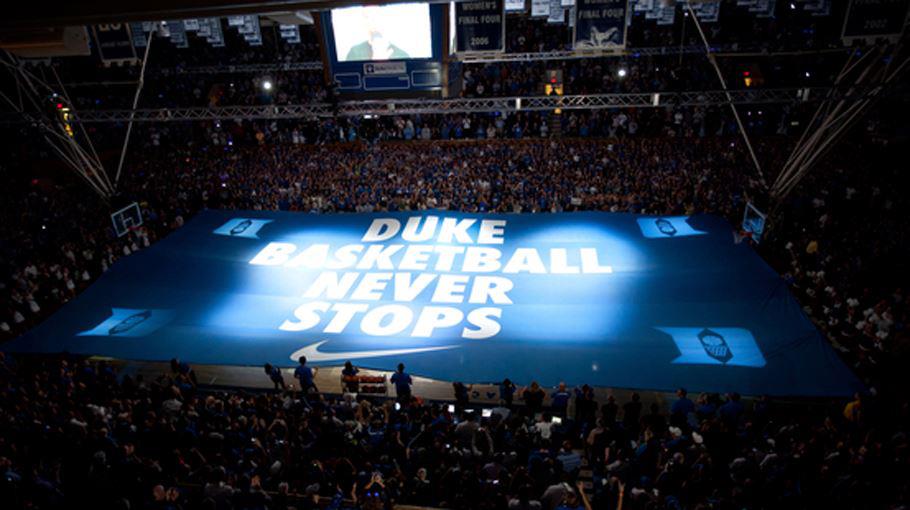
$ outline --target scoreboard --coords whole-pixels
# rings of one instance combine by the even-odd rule
[[[321,12],[319,17],[324,45],[326,67],[329,79],[336,84],[338,92],[342,94],[387,95],[437,95],[443,91],[445,80],[445,59],[447,47],[445,35],[447,4],[407,3],[378,6],[357,6]]]

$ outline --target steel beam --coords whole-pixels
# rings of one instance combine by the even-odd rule
[[[705,91],[661,92],[588,95],[483,98],[370,100],[341,102],[334,111],[331,105],[324,103],[304,104],[176,108],[124,110],[87,110],[79,112],[75,121],[86,123],[109,123],[128,122],[131,118],[135,122],[161,122],[236,119],[250,120],[261,119],[314,119],[338,116],[434,114],[533,111],[546,111],[558,108],[565,110],[593,110],[615,108],[640,108],[682,106],[722,106],[728,104],[725,92],[721,90]],[[823,99],[829,92],[829,88],[789,88],[781,89],[730,90],[731,100],[737,104],[775,104],[800,103]],[[0,115],[0,121],[8,123],[33,120],[16,114]]]

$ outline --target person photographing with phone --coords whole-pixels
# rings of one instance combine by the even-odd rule
[[[360,498],[361,504],[361,508],[365,510],[380,510],[386,507],[388,497],[382,475],[380,471],[374,471],[369,482],[364,487],[362,497]]]

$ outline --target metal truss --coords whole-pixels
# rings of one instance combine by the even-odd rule
[[[79,112],[76,121],[84,123],[129,122],[160,122],[235,119],[251,120],[260,119],[315,119],[336,116],[393,115],[503,112],[563,110],[593,110],[613,108],[642,108],[676,106],[718,106],[728,104],[726,93],[721,90],[706,91],[664,92],[617,94],[486,98],[426,99],[395,99],[340,102],[335,108],[325,103],[290,105],[268,105],[125,110],[88,110]],[[735,90],[728,93],[735,104],[775,104],[796,103],[820,100],[830,93],[829,88],[788,88],[778,89]],[[16,121],[7,115],[6,122]],[[18,117],[18,122],[31,119]]]
[[[771,196],[775,201],[775,209],[781,206],[784,200],[818,164],[824,156],[844,138],[882,97],[897,84],[901,83],[901,75],[910,68],[910,48],[904,41],[895,45],[879,46],[867,51],[857,51],[851,54],[841,71],[834,81],[834,90],[842,90],[846,93],[823,98],[810,122],[771,188]],[[846,99],[856,95],[855,101]]]
[[[659,47],[627,48],[623,50],[606,51],[588,50],[569,50],[538,52],[514,53],[468,53],[456,55],[455,58],[463,63],[525,62],[559,60],[632,56],[673,55],[703,53],[704,48],[696,46],[664,46]]]
[[[469,53],[454,55],[453,58],[463,63],[472,64],[506,62],[527,62],[595,58],[622,57],[673,56],[683,54],[704,54],[704,47],[698,45],[631,48],[615,51],[574,50],[516,53]],[[250,64],[193,66],[174,68],[173,72],[180,74],[250,74],[283,71],[321,71],[323,67],[322,61],[310,61],[306,62],[281,62]],[[716,56],[731,57],[737,56],[750,57],[815,54],[847,51],[849,48],[833,48],[817,50],[773,51],[769,52],[758,47],[750,50],[740,45],[724,45],[711,49]]]
[[[251,64],[225,65],[192,66],[175,68],[174,72],[178,74],[239,74],[248,73],[253,74],[257,73],[283,71],[291,72],[296,71],[321,71],[323,67],[322,61],[309,61],[307,62],[282,62]]]
[[[1,51],[0,56],[0,68],[5,69],[11,78],[12,88],[0,91],[0,99],[13,109],[12,117],[31,124],[52,150],[69,169],[84,179],[89,186],[104,199],[111,196],[115,189],[91,141],[88,130],[84,125],[76,122],[73,104],[55,69],[49,69],[53,74],[53,81],[45,69],[32,69],[10,51]]]

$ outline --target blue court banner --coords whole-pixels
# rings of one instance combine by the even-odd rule
[[[136,360],[168,360],[174,356],[195,364],[293,366],[302,354],[314,365],[339,365],[348,359],[359,366],[390,370],[403,361],[412,373],[448,381],[495,382],[507,377],[520,382],[587,384],[604,387],[668,390],[683,386],[692,391],[735,391],[749,395],[849,396],[862,386],[804,314],[784,282],[747,244],[738,244],[731,225],[715,216],[649,216],[592,212],[552,214],[473,214],[439,211],[323,215],[256,211],[204,211],[165,239],[117,263],[95,283],[41,325],[1,347],[10,352],[67,352]]]
[[[623,49],[626,44],[626,19],[628,8],[628,0],[577,0],[575,13],[576,17],[573,38],[574,48],[582,50],[610,50]]]
[[[503,52],[505,48],[505,24],[503,0],[485,0],[487,1],[463,2],[454,3],[455,7],[456,52]]]

